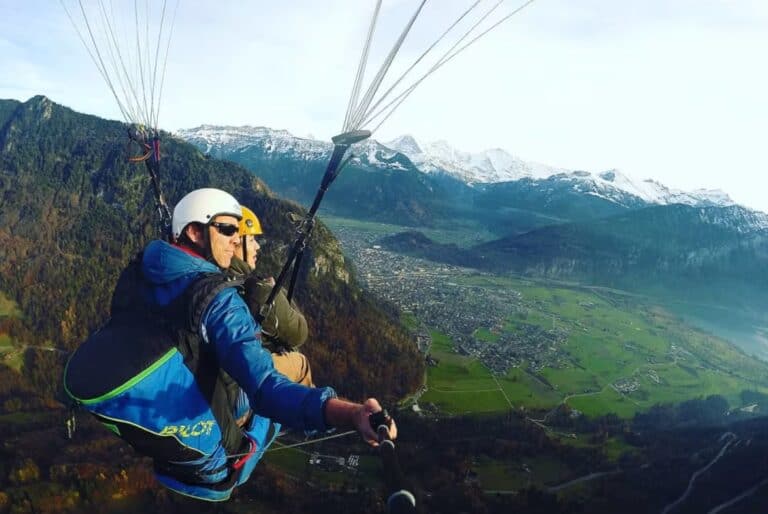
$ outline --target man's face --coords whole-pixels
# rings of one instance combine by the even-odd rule
[[[247,235],[245,239],[245,252],[246,254],[244,258],[245,262],[247,262],[252,269],[255,269],[256,263],[261,249],[260,245],[256,239],[253,235]]]
[[[239,243],[238,225],[238,221],[237,217],[226,215],[215,216],[212,222],[208,226],[212,255],[216,263],[222,268],[229,268],[232,259]],[[226,226],[232,226],[236,229],[228,236],[223,233],[231,230]]]

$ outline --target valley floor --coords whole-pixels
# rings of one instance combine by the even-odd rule
[[[529,422],[542,428],[550,439],[575,451],[600,454],[593,466],[576,466],[566,457],[546,452],[511,460],[488,454],[475,454],[467,477],[490,495],[515,495],[531,485],[557,495],[561,501],[582,500],[612,484],[624,483],[629,475],[642,477],[655,492],[663,488],[653,478],[671,457],[681,467],[664,486],[670,489],[668,501],[658,498],[642,507],[671,505],[688,487],[690,496],[678,500],[683,512],[687,503],[707,502],[717,512],[730,501],[746,503],[764,484],[753,485],[748,476],[736,479],[727,492],[694,490],[696,467],[704,457],[724,446],[715,440],[701,438],[696,448],[657,452],[627,439],[619,430],[599,437],[586,419],[615,414],[627,422],[658,404],[673,404],[715,395],[726,399],[733,413],[748,416],[755,407],[744,390],[768,394],[768,377],[765,364],[750,357],[726,341],[692,327],[677,316],[640,295],[606,288],[512,276],[497,276],[473,269],[435,263],[390,252],[378,245],[379,238],[398,228],[336,219],[330,223],[366,288],[399,307],[429,365],[425,385],[410,401],[423,416],[489,415],[521,411]]]
[[[596,416],[611,413],[627,418],[654,405],[717,394],[726,397],[733,408],[749,407],[739,399],[744,388],[768,393],[764,364],[752,360],[727,342],[690,327],[675,316],[637,295],[616,290],[509,276],[497,276],[472,269],[431,262],[390,252],[380,247],[376,240],[393,227],[334,219],[333,229],[356,268],[361,282],[375,294],[397,305],[406,314],[423,352],[428,355],[428,379],[419,399],[420,408],[435,409],[448,413],[497,412],[515,408],[549,410],[567,404],[572,414]],[[551,412],[536,418],[545,424]]]

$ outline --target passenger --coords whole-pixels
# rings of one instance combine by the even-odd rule
[[[276,295],[272,306],[260,322],[261,327],[262,345],[271,352],[275,368],[293,381],[308,386],[313,386],[310,366],[307,357],[297,350],[307,340],[308,332],[307,321],[294,302],[289,302],[285,291],[282,287]],[[243,214],[239,224],[240,246],[232,260],[229,270],[233,275],[246,277],[245,286],[245,301],[255,319],[260,318],[262,308],[266,302],[275,284],[274,277],[264,278],[253,274],[262,248],[259,236],[263,236],[263,226],[257,216],[247,207],[241,206]]]

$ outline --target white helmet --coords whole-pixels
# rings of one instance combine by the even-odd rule
[[[173,239],[178,239],[187,225],[193,222],[198,222],[205,225],[218,215],[229,215],[242,219],[242,212],[240,204],[232,195],[221,190],[212,188],[204,188],[190,192],[181,199],[174,208],[172,220]]]

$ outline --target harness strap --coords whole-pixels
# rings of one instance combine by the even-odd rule
[[[203,315],[213,299],[223,290],[230,287],[238,287],[244,285],[244,278],[235,277],[228,274],[216,273],[210,273],[198,279],[192,284],[189,287],[185,293],[189,307],[187,313],[187,326],[194,334],[199,334]]]

